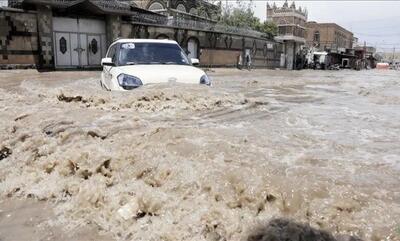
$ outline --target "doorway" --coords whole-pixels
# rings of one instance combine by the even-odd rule
[[[349,68],[349,64],[350,60],[347,58],[343,58],[342,61],[342,67],[345,68]]]
[[[106,53],[106,45],[105,22],[100,20],[90,19],[55,17],[53,20],[53,34],[55,58],[55,68],[76,68],[83,67],[81,68],[100,67],[101,63],[101,59]]]
[[[198,41],[196,39],[192,38],[191,37],[188,41],[188,45],[187,48],[188,52],[188,56],[189,58],[193,58],[198,59]]]

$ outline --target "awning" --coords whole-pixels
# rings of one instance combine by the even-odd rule
[[[354,58],[357,56],[348,54],[336,53],[331,52],[328,54],[333,55],[339,55],[343,57],[347,57]]]

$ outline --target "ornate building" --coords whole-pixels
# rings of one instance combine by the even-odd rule
[[[213,5],[205,1],[175,0],[142,0],[138,1],[122,0],[9,0],[10,8],[4,9],[0,8],[0,68],[8,68],[12,66],[34,66],[45,69],[88,68],[100,68],[101,59],[106,55],[107,48],[116,38],[171,39],[177,41],[186,52],[190,58],[198,58],[202,66],[236,66],[239,55],[251,54],[253,67],[263,67],[274,68],[279,67],[279,58],[281,54],[281,44],[266,36],[262,33],[250,30],[231,27],[221,26],[215,21],[218,17],[221,9],[219,5]]]
[[[137,7],[146,9],[154,12],[176,17],[181,17],[190,18],[199,21],[204,20],[208,21],[213,20],[213,21],[218,20],[221,12],[221,9],[219,5],[211,4],[205,1],[193,0],[134,0],[130,3]]]
[[[302,9],[301,7],[297,8],[294,2],[289,6],[288,0],[286,0],[282,7],[277,7],[275,3],[271,5],[267,2],[267,20],[276,23],[278,27],[278,35],[276,38],[276,40],[284,43],[285,52],[284,50],[285,57],[284,55],[281,62],[282,67],[284,66],[288,69],[293,69],[295,65],[296,54],[299,53],[301,46],[306,43],[306,24],[308,16],[308,13],[306,9]]]

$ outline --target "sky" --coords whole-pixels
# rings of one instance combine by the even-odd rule
[[[396,52],[400,52],[400,1],[323,1],[310,0],[306,1],[295,1],[297,7],[300,6],[308,8],[308,21],[327,22],[333,22],[353,32],[356,38],[357,36],[360,42],[366,41],[368,45],[377,47],[378,51],[387,52],[393,52],[393,48],[396,47]],[[272,4],[274,1],[254,0],[254,9],[256,16],[263,20],[266,20],[266,3],[268,2]],[[278,6],[282,5],[285,1],[275,1]]]

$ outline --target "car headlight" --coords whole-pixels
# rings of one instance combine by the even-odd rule
[[[200,84],[202,84],[210,86],[211,84],[211,80],[207,75],[203,75],[200,79]]]
[[[129,90],[137,88],[143,85],[142,81],[138,78],[137,77],[125,74],[121,74],[117,77],[119,85],[125,89],[125,90]]]

